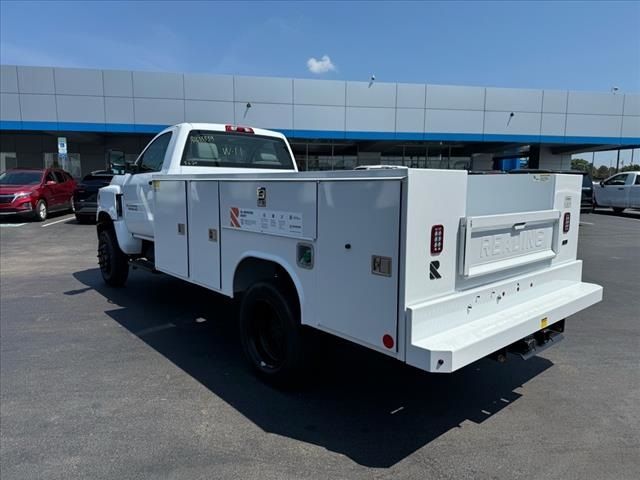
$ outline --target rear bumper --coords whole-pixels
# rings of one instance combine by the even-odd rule
[[[602,300],[602,286],[581,282],[581,262],[577,261],[565,266],[550,269],[543,273],[525,276],[451,295],[439,299],[408,307],[407,312],[407,344],[406,362],[429,372],[449,373],[487,356]]]
[[[81,215],[94,216],[95,218],[98,208],[97,203],[93,202],[81,202],[75,201],[74,203],[75,213]]]

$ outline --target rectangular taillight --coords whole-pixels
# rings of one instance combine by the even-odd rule
[[[570,229],[570,225],[571,217],[569,212],[567,212],[564,214],[563,221],[563,231],[564,233],[568,233]]]
[[[253,134],[254,132],[252,128],[248,127],[229,125],[225,125],[225,131],[227,132],[240,133],[244,133]]]
[[[444,233],[444,229],[443,225],[433,225],[431,231],[431,244],[430,248],[431,254],[437,254],[441,253],[443,249]]]

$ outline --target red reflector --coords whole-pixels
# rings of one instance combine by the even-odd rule
[[[443,248],[444,233],[444,229],[443,225],[434,225],[431,230],[431,244],[430,248],[431,254],[438,254],[442,252]]]
[[[392,336],[388,334],[385,334],[383,337],[383,344],[386,348],[390,349],[394,347],[394,340]]]
[[[570,214],[571,213],[567,212],[564,214],[563,221],[563,233],[568,233],[570,229]]]
[[[225,132],[244,133],[253,134],[254,132],[252,128],[248,127],[229,125],[225,125]]]

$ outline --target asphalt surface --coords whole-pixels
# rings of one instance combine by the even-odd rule
[[[321,367],[300,391],[280,391],[258,382],[244,366],[234,321],[235,305],[210,292],[165,276],[135,270],[123,290],[104,287],[97,268],[94,226],[78,224],[68,215],[45,222],[0,227],[0,475],[1,479],[198,479],[227,478],[294,479],[316,478],[573,479],[639,479],[640,470],[640,213],[622,215],[594,214],[582,217],[579,256],[585,260],[584,279],[605,286],[605,301],[568,319],[565,342],[526,362],[512,359],[502,365],[485,359],[451,375],[429,375],[361,348],[330,340],[323,342]]]

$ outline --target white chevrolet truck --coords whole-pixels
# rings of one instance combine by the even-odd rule
[[[99,263],[105,283],[118,287],[125,283],[130,265],[142,265],[228,296],[241,298],[239,319],[243,349],[253,368],[264,378],[282,382],[298,375],[306,353],[306,330],[316,329],[341,337],[429,372],[452,372],[488,355],[503,360],[509,350],[527,358],[561,340],[565,318],[601,300],[602,287],[582,281],[582,262],[576,259],[581,189],[580,176],[555,174],[507,175],[475,175],[453,170],[384,169],[299,173],[286,138],[277,132],[228,125],[183,123],[164,130],[146,147],[128,173],[114,177],[112,184],[100,190],[97,224]]]

